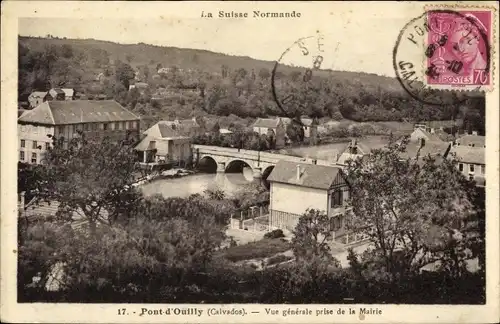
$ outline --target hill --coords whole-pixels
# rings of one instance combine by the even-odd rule
[[[274,100],[271,90],[270,74],[276,62],[253,59],[249,57],[228,55],[204,50],[157,46],[145,44],[121,44],[91,39],[40,38],[20,36],[19,41],[19,101],[26,101],[27,96],[34,90],[47,90],[53,87],[71,87],[84,94],[94,96],[102,94],[118,101],[146,118],[159,119],[185,118],[203,114],[222,116],[234,115],[243,118],[251,118],[283,114]],[[276,78],[282,99],[289,94],[294,95],[295,100],[287,105],[286,109],[289,115],[307,115],[312,117],[361,121],[390,121],[437,120],[466,117],[466,113],[470,114],[477,123],[484,125],[484,98],[478,98],[458,106],[448,106],[438,107],[424,104],[410,97],[395,78],[357,72],[320,70],[314,72],[313,78],[306,84],[302,79],[304,68],[280,65]],[[147,89],[129,91],[129,85],[139,81],[147,83]],[[167,72],[157,73],[162,67]]]

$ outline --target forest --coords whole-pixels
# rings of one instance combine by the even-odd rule
[[[228,116],[233,115],[246,120],[241,122],[248,126],[248,119],[259,117],[282,115],[296,116],[303,115],[331,120],[414,122],[428,120],[464,119],[466,127],[484,132],[484,97],[473,97],[459,103],[442,106],[428,105],[411,98],[395,79],[366,73],[339,71],[315,71],[309,83],[303,83],[303,69],[282,65],[274,76],[274,80],[284,112],[276,103],[272,90],[272,74],[274,62],[269,62],[199,50],[162,47],[144,44],[125,45],[101,41],[19,37],[19,102],[26,101],[29,94],[34,90],[43,91],[55,87],[73,87],[78,94],[90,99],[100,94],[116,100],[126,107],[141,115],[147,124],[163,119],[188,118],[194,115],[211,116]],[[144,90],[133,89],[129,91],[129,85],[138,82],[148,83]],[[290,93],[295,95],[292,101],[285,104],[283,99]]]

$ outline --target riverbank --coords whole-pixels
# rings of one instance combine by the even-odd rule
[[[192,175],[199,173],[199,170],[190,170],[182,168],[174,168],[169,170],[161,171],[155,171],[139,179],[130,186],[135,187],[146,184],[153,181],[159,180],[170,179],[174,179]]]

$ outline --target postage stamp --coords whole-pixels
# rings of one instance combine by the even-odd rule
[[[474,88],[490,86],[492,80],[490,66],[492,31],[492,12],[488,10],[459,10],[451,12],[430,10],[427,14],[428,28],[426,57],[427,84],[432,86]]]

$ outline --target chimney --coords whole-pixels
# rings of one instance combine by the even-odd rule
[[[296,176],[297,180],[300,180],[301,172],[300,165],[297,165],[296,168]]]
[[[472,135],[476,135],[477,137],[478,133],[477,131],[476,131],[472,131]]]

